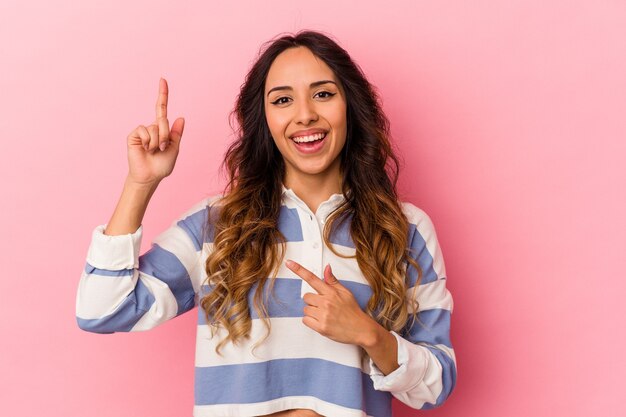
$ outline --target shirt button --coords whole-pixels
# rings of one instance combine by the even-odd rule
[[[312,247],[315,249],[319,248],[319,243],[317,242],[313,242]]]

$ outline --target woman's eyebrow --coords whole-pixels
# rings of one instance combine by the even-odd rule
[[[310,84],[310,88],[313,88],[327,83],[331,83],[336,85],[338,84],[331,80],[319,80],[321,81],[317,81]],[[292,90],[294,89],[290,86],[276,86],[278,87],[274,87],[268,91],[267,95],[269,95],[272,91],[281,90]]]

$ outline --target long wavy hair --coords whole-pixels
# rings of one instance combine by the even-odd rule
[[[209,208],[207,227],[213,230],[213,248],[205,263],[209,291],[200,301],[213,337],[215,328],[221,325],[228,333],[216,347],[216,353],[229,340],[235,345],[241,337],[249,338],[252,325],[248,296],[254,286],[253,307],[267,328],[266,339],[272,327],[263,298],[263,289],[269,279],[269,290],[273,293],[273,285],[285,252],[285,238],[278,229],[285,163],[273,140],[265,117],[264,104],[265,83],[270,67],[277,56],[288,48],[305,47],[329,66],[344,88],[347,107],[347,139],[340,155],[344,201],[327,219],[323,234],[326,245],[337,255],[343,257],[329,241],[334,228],[345,221],[349,222],[351,236],[356,248],[356,260],[373,293],[367,304],[366,313],[388,330],[402,331],[411,315],[415,321],[418,308],[415,296],[407,297],[408,284],[406,271],[409,264],[417,270],[418,278],[414,291],[421,279],[422,271],[407,249],[409,223],[401,208],[396,191],[399,163],[390,142],[389,121],[382,110],[376,90],[367,80],[361,69],[337,43],[323,33],[307,30],[265,42],[241,87],[231,118],[236,117],[236,139],[227,150],[222,166],[227,172],[227,184],[219,204]],[[413,304],[410,310],[407,301]]]

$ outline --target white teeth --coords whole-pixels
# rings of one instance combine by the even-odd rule
[[[303,136],[292,138],[296,143],[310,142],[322,139],[326,134],[327,133],[318,133],[320,134],[316,134],[307,136]]]

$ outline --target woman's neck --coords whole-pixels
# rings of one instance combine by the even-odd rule
[[[292,176],[286,175],[284,182],[285,187],[290,188],[309,208],[314,214],[321,203],[329,199],[332,194],[342,193],[341,180],[341,175],[323,176],[318,175],[304,176],[305,175]]]

